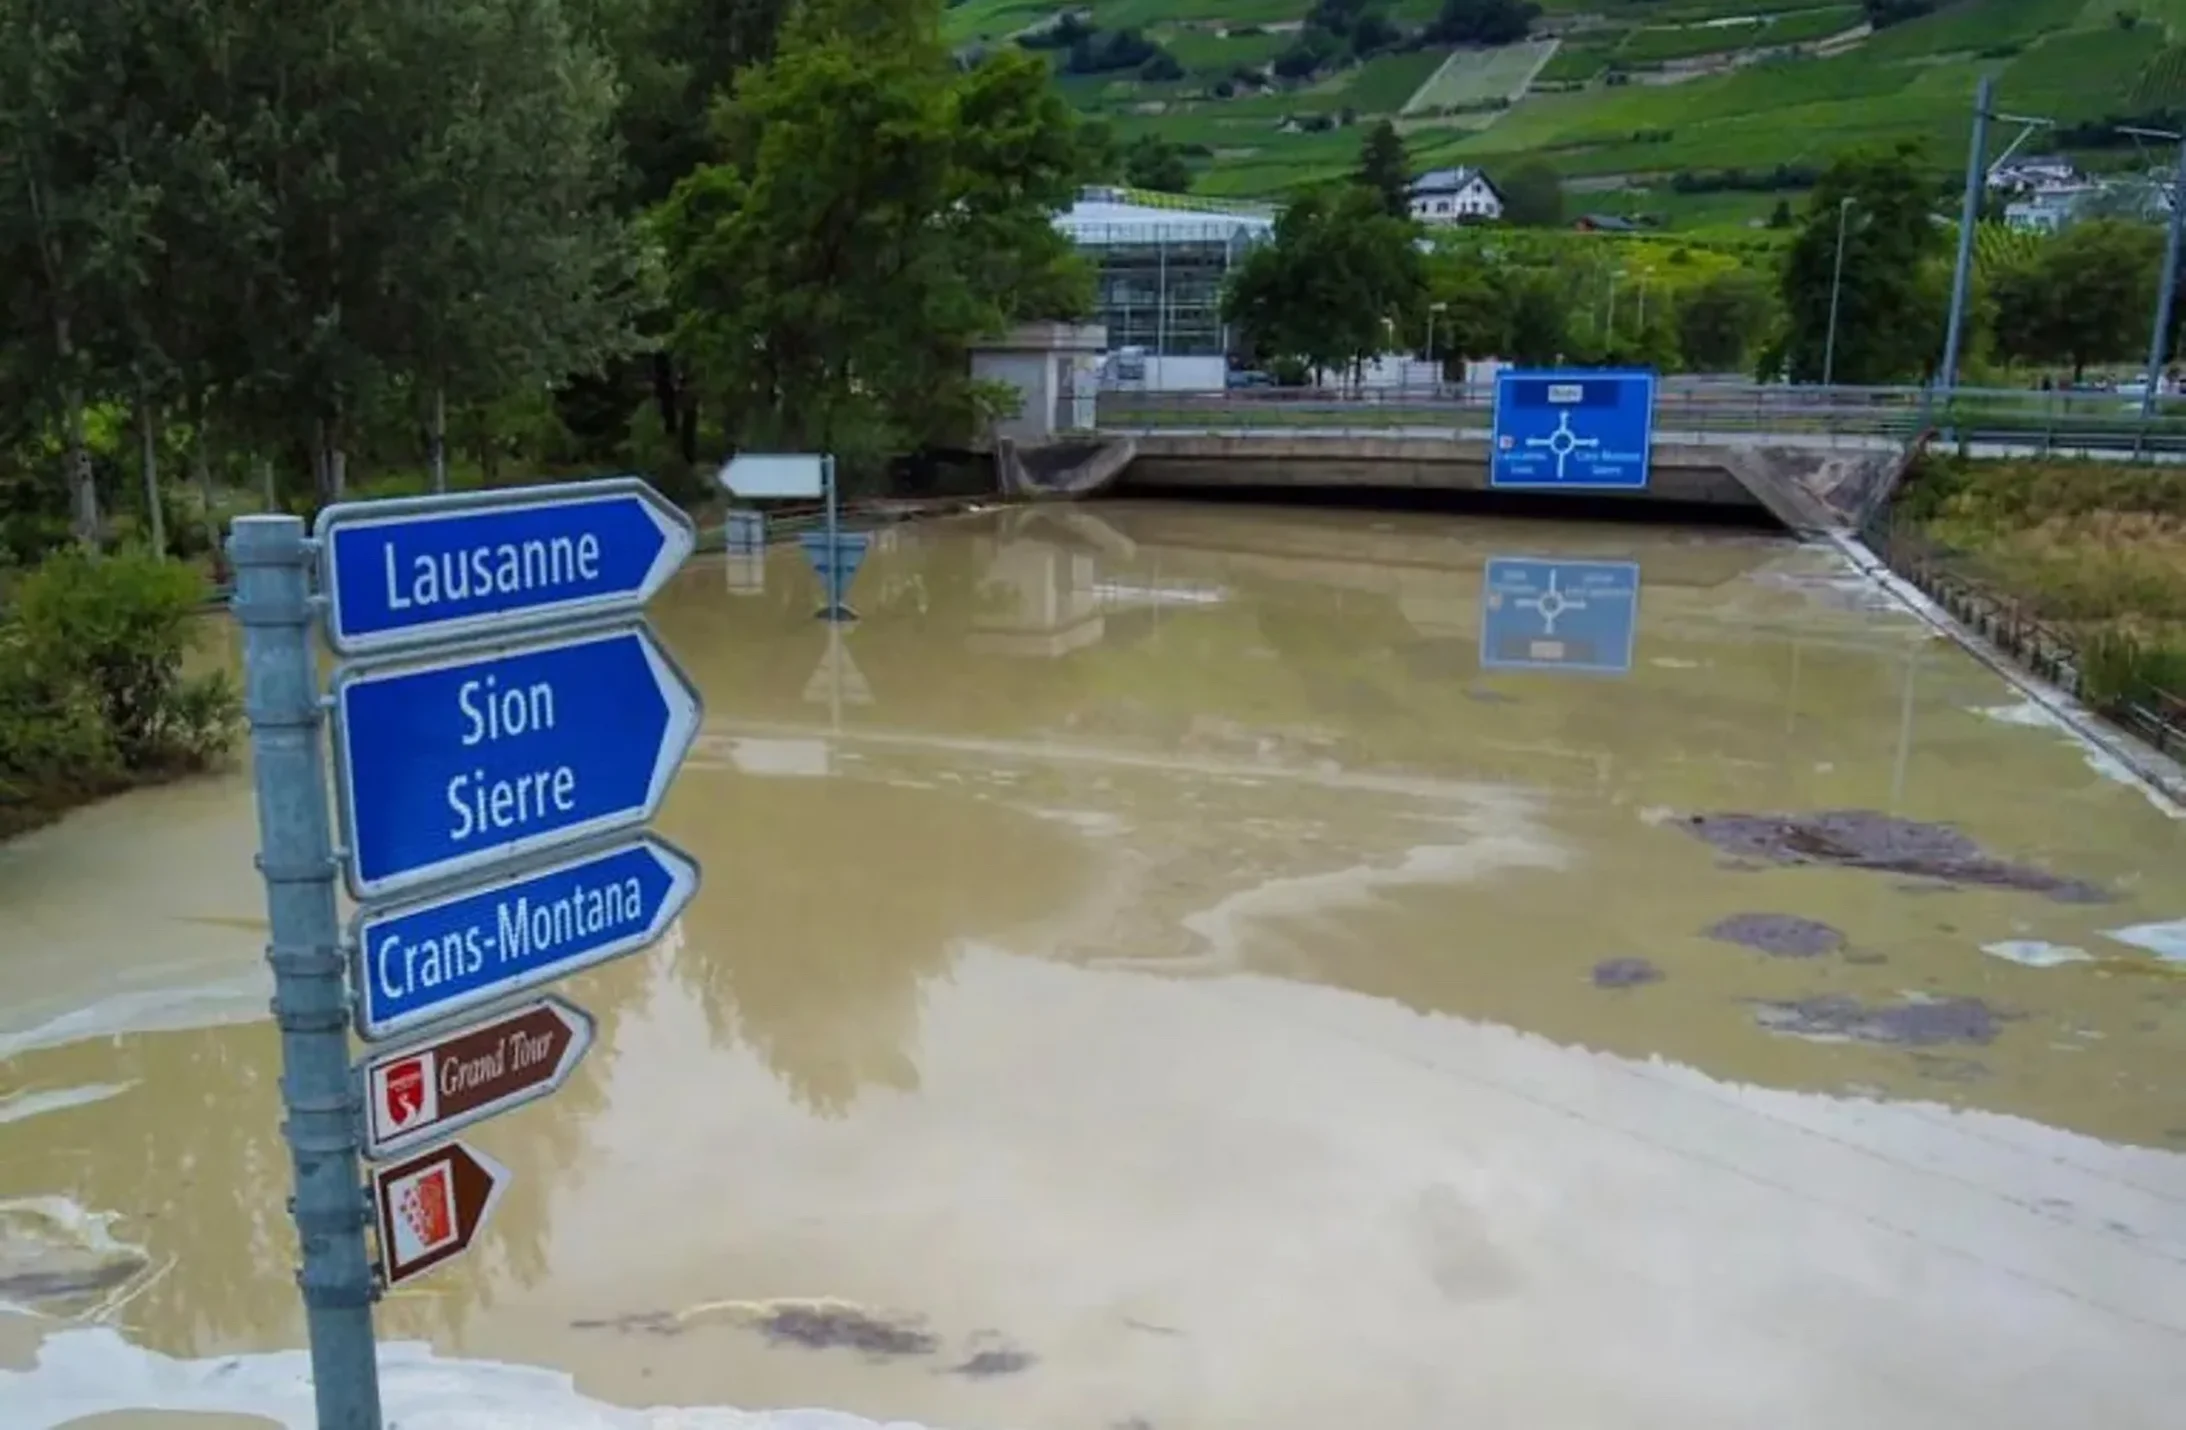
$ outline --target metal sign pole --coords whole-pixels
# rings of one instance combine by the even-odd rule
[[[839,533],[839,502],[835,459],[831,453],[822,456],[826,512],[826,535],[829,569],[826,585],[827,619],[837,621],[841,620],[843,587]]]
[[[299,518],[286,515],[252,515],[235,520],[227,549],[236,580],[232,609],[244,632],[245,685],[261,842],[258,864],[264,880],[271,935],[267,956],[276,980],[273,1009],[282,1037],[284,1133],[291,1150],[295,1192],[290,1204],[303,1256],[298,1278],[305,1306],[319,1430],[382,1430],[372,1310],[376,1289],[363,1231],[370,1217],[359,1174],[359,1136],[346,1035],[350,1012],[345,988],[325,766],[319,736],[323,713],[311,636],[310,564],[313,550]]]

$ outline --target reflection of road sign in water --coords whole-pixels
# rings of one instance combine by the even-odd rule
[[[814,703],[842,703],[868,706],[874,699],[866,678],[853,661],[838,627],[829,627],[829,645],[803,691],[803,700]]]
[[[750,509],[732,509],[726,513],[724,524],[724,550],[733,555],[748,555],[762,551],[766,543],[766,525],[764,513]]]
[[[456,657],[399,669],[345,674],[334,686],[338,784],[352,892],[361,900],[377,897],[647,821],[656,812],[697,730],[700,699],[643,627],[549,640],[496,653]]]
[[[338,652],[358,654],[471,637],[548,620],[593,617],[638,609],[678,569],[696,544],[689,519],[636,477],[531,490],[342,504],[328,507],[318,517],[328,638]]]
[[[1640,574],[1637,563],[1551,560],[1498,557],[1489,559],[1483,576],[1481,662],[1485,669],[1552,669],[1585,673],[1624,674],[1632,668]]]
[[[1499,489],[1642,490],[1648,485],[1655,375],[1647,370],[1589,370],[1554,372],[1504,370],[1497,373],[1489,484]]]
[[[406,906],[365,911],[355,921],[351,938],[357,1033],[371,1042],[446,1019],[633,952],[658,940],[688,903],[699,883],[699,868],[679,851],[648,834],[617,846]]]
[[[725,581],[728,592],[736,596],[748,596],[765,594],[766,555],[760,551],[740,553],[731,551],[724,556]]]
[[[868,552],[871,536],[866,532],[836,531],[831,550],[827,531],[801,533],[800,543],[821,582],[828,610],[847,610],[845,598]]]
[[[467,1251],[491,1214],[510,1177],[503,1167],[459,1142],[452,1142],[373,1174],[373,1194],[386,1284],[399,1285]]]
[[[565,1083],[593,1042],[594,1028],[589,1015],[557,999],[550,998],[441,1034],[429,1044],[382,1054],[366,1062],[366,1157],[382,1159],[551,1093]]]

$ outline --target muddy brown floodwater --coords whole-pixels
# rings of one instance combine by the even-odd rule
[[[705,863],[704,891],[664,945],[566,986],[600,1021],[600,1044],[567,1091],[476,1130],[517,1179],[476,1253],[381,1306],[389,1406],[400,1425],[827,1427],[895,1420],[950,1430],[1323,1430],[1323,1426],[2124,1427],[2177,1425],[2186,1374],[2186,823],[1824,552],[1756,536],[1183,504],[994,513],[888,532],[857,582],[861,623],[832,640],[797,552],[695,562],[653,610],[658,629],[706,692],[707,728],[660,825]],[[0,850],[0,1303],[0,1426],[306,1424],[248,787],[241,772],[110,802]],[[1622,678],[1481,669],[1481,577],[1490,555],[1636,559],[1644,576],[1635,664]]]

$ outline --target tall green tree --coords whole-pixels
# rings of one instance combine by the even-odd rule
[[[413,74],[425,92],[459,96],[409,151],[410,162],[391,177],[403,187],[391,199],[418,220],[411,238],[388,255],[391,292],[370,314],[372,343],[403,376],[427,436],[434,486],[446,488],[447,403],[474,409],[520,391],[535,392],[568,373],[595,370],[634,344],[630,321],[641,294],[629,227],[610,208],[619,175],[611,134],[616,112],[615,77],[605,57],[581,39],[556,0],[470,0],[477,8],[465,15],[459,3],[433,7],[441,16],[460,18],[461,41],[437,39],[421,29]]]
[[[1738,267],[1710,277],[1688,288],[1678,300],[1676,311],[1677,342],[1685,368],[1707,372],[1744,372],[1753,354],[1766,342],[1772,317],[1773,299],[1764,277],[1750,270]]]
[[[1370,128],[1362,141],[1358,165],[1353,175],[1353,182],[1379,196],[1383,211],[1391,217],[1406,218],[1410,215],[1411,174],[1409,160],[1402,137],[1389,119],[1382,119]]]
[[[1786,320],[1785,359],[1793,381],[1820,380],[1829,333],[1832,286],[1838,288],[1833,378],[1844,383],[1882,383],[1919,377],[1938,360],[1942,345],[1944,291],[1936,272],[1945,255],[1946,232],[1932,217],[1933,187],[1921,172],[1909,147],[1884,152],[1864,151],[1840,156],[1820,175],[1799,228],[1787,250],[1780,284]],[[1842,200],[1849,200],[1841,281],[1834,280]]]
[[[1441,358],[1445,372],[1456,372],[1465,360],[1504,356],[1510,349],[1513,309],[1512,272],[1504,265],[1491,262],[1475,252],[1438,254],[1430,263],[1428,297],[1440,310],[1431,313],[1435,351]]]
[[[1131,144],[1123,156],[1124,179],[1130,186],[1155,192],[1186,193],[1192,188],[1194,176],[1182,152],[1177,146],[1152,135],[1143,135]]]
[[[1561,178],[1554,166],[1544,159],[1530,159],[1515,166],[1500,180],[1498,187],[1504,202],[1503,219],[1514,226],[1544,228],[1559,226],[1564,221],[1565,207]]]
[[[2144,357],[2149,339],[2163,252],[2162,232],[2146,224],[2104,219],[2080,223],[2035,248],[2029,256],[2003,267],[1989,284],[1997,355],[2022,362],[2069,365],[2076,381],[2092,363]]]
[[[465,398],[511,384],[534,383],[615,346],[619,331],[617,234],[602,212],[611,194],[611,89],[597,52],[577,34],[557,0],[453,0],[425,7],[398,0],[350,0],[321,24],[300,26],[268,8],[230,0],[245,22],[237,47],[247,60],[223,104],[232,117],[241,174],[260,193],[271,235],[250,264],[237,318],[254,336],[246,416],[258,431],[304,442],[322,498],[341,493],[348,455],[385,395],[438,391],[459,381]]]
[[[939,38],[938,7],[927,0],[816,0],[791,18],[772,63],[745,71],[717,117],[723,158],[681,182],[656,217],[670,310],[678,315],[672,344],[724,407],[741,441],[841,453],[854,468],[944,435],[967,436],[992,414],[992,397],[966,377],[965,347],[1021,318],[1069,316],[1089,299],[1087,275],[1049,220],[1072,197],[1086,156],[1075,123],[1036,57],[1004,52],[960,73]]]
[[[1224,299],[1224,319],[1241,327],[1250,345],[1266,357],[1297,359],[1321,370],[1347,371],[1390,346],[1394,327],[1421,312],[1426,282],[1413,222],[1387,215],[1374,191],[1349,184],[1301,196],[1277,219],[1272,242],[1252,251],[1234,273]]]
[[[121,96],[116,62],[130,56],[136,17],[126,6],[78,6],[46,0],[9,0],[0,6],[0,271],[7,273],[6,308],[10,336],[23,348],[21,364],[61,424],[71,530],[79,542],[96,543],[101,532],[100,503],[86,429],[87,407],[114,387],[110,368],[127,294],[140,283],[150,217],[158,195],[126,141],[140,126],[113,122]]]

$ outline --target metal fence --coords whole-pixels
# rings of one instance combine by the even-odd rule
[[[1937,542],[1885,508],[1871,518],[1861,533],[1866,544],[1895,573],[1912,584],[1962,624],[2038,676],[2073,696],[2171,759],[2186,758],[2186,695],[2158,689],[2113,696],[2089,689],[2082,649],[2071,635],[2042,620],[2027,603],[2003,593],[1977,573],[1967,556]]]
[[[1658,386],[1654,422],[1658,436],[1785,438],[1858,446],[1899,445],[1933,433],[1932,441],[1990,455],[2085,455],[2117,460],[2186,460],[2186,399],[2166,395],[2143,417],[2138,398],[2116,393],[1957,388],[1948,398],[1920,387],[1789,386],[1668,378]],[[1176,431],[1324,430],[1345,433],[1486,436],[1494,417],[1492,387],[1482,384],[1360,388],[1266,387],[1210,392],[1163,392],[1112,381],[1100,394],[1097,420],[1102,430],[1137,433]]]

